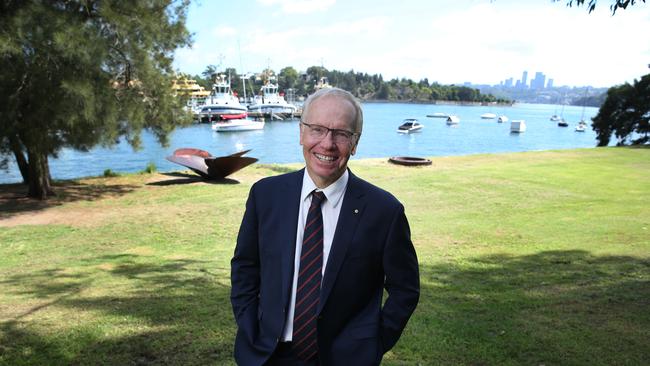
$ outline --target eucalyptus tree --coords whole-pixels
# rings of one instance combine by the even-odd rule
[[[592,120],[592,127],[597,134],[598,146],[605,146],[609,144],[612,134],[617,138],[617,145],[625,145],[629,144],[640,145],[650,143],[650,73],[631,84],[627,83],[613,87],[608,90],[606,98],[598,113]]]
[[[632,6],[636,4],[638,0],[613,0],[610,6],[610,10],[612,11],[612,15],[614,15],[618,9],[627,9],[628,6]],[[583,0],[567,0],[566,2],[567,6],[573,6],[574,4],[577,6],[582,6],[587,1]],[[598,0],[588,0],[587,7],[589,13],[595,10]],[[566,0],[552,0],[555,2],[561,2]],[[645,3],[645,0],[639,1]]]
[[[174,76],[172,65],[174,49],[190,44],[190,35],[185,26],[188,0],[154,0],[129,2],[118,0],[78,0],[22,1],[0,0],[0,154],[14,154],[30,197],[43,199],[53,194],[48,159],[56,156],[65,147],[87,150],[98,144],[110,146],[123,137],[135,148],[139,147],[141,130],[150,130],[162,144],[166,144],[168,135],[176,126],[189,123],[190,117],[182,109],[182,102],[172,94],[171,83]]]

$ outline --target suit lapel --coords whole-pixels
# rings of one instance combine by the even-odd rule
[[[279,192],[285,201],[283,216],[294,219],[282,220],[283,224],[281,228],[278,228],[280,234],[278,237],[282,243],[286,243],[281,246],[281,257],[282,263],[281,268],[282,298],[286,309],[290,299],[291,288],[294,272],[294,262],[296,241],[297,223],[299,211],[300,199],[304,169],[301,169],[290,177],[282,188],[284,192]]]
[[[322,285],[319,304],[317,312],[320,313],[332,289],[341,266],[345,258],[348,249],[353,238],[364,208],[366,203],[363,192],[360,186],[358,178],[349,171],[349,179],[347,189],[344,197],[327,263]]]

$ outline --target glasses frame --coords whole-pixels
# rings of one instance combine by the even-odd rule
[[[359,133],[354,132],[342,129],[332,129],[322,125],[318,124],[313,124],[302,121],[300,121],[300,124],[306,126],[307,128],[318,127],[328,130],[322,137],[317,140],[322,141],[326,137],[328,133],[332,134],[332,141],[338,144],[340,143],[344,143],[346,142],[337,142],[334,137],[336,132],[341,132],[346,134],[350,134],[349,140],[347,143],[354,144],[355,140],[359,135]]]

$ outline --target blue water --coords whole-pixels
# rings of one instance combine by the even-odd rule
[[[565,107],[563,116],[571,125],[566,128],[557,127],[557,123],[549,121],[550,116],[558,111],[554,105],[530,104],[517,104],[511,107],[435,105],[388,103],[367,103],[363,105],[364,115],[364,130],[354,159],[403,155],[424,157],[524,151],[594,147],[596,143],[596,134],[589,128],[585,133],[576,133],[574,129],[583,112],[583,107]],[[164,158],[180,147],[193,147],[205,150],[216,156],[227,155],[243,149],[253,149],[247,156],[257,157],[261,163],[285,163],[302,161],[302,151],[299,145],[298,120],[289,121],[267,122],[263,130],[242,132],[220,133],[213,132],[208,124],[195,125],[175,131],[170,137],[169,148],[162,148],[151,134],[143,132],[143,149],[134,152],[128,144],[123,142],[111,148],[96,148],[87,153],[68,149],[62,150],[57,159],[50,159],[50,169],[54,179],[64,179],[101,175],[106,168],[116,172],[140,172],[152,161],[160,171],[184,170],[184,167],[169,162]],[[481,119],[480,115],[488,112],[507,115],[510,119],[525,119],[528,130],[520,135],[509,133],[510,123],[497,124],[496,119],[488,120]],[[395,132],[404,118],[416,118],[426,127],[419,133],[404,135]],[[0,184],[23,181],[13,160],[9,166],[9,171],[0,171]],[[447,126],[444,118],[427,118],[425,115],[440,112],[459,115],[461,123],[453,127]],[[590,118],[597,114],[598,108],[584,108],[584,120],[591,124]]]

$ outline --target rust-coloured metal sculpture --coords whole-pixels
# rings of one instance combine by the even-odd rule
[[[187,167],[205,179],[212,180],[221,179],[257,161],[257,158],[247,157],[242,156],[251,150],[241,151],[227,156],[219,157],[212,156],[209,152],[203,150],[192,148],[181,148],[174,151],[171,156],[165,157],[169,161]]]

